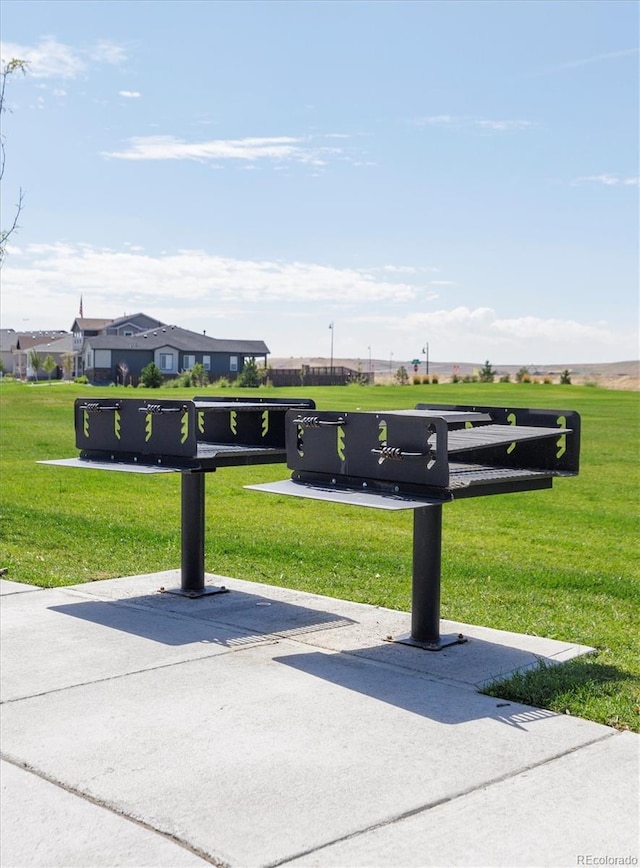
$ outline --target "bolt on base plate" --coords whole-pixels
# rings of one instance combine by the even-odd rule
[[[448,646],[467,643],[468,639],[462,634],[450,634],[441,636],[434,642],[420,641],[412,638],[411,634],[402,634],[398,636],[389,636],[385,638],[385,641],[417,647],[429,651],[439,651]]]

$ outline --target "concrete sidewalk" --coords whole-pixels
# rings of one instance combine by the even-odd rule
[[[211,575],[207,583],[225,585],[232,592],[193,600],[157,592],[179,584],[178,571],[47,590],[2,581],[2,868],[122,866],[373,866],[558,866],[639,864],[639,738],[598,724],[481,695],[478,686],[540,660],[564,661],[591,649],[550,640],[445,622],[442,633],[463,632],[471,641],[434,654],[383,640],[409,630],[409,614]]]

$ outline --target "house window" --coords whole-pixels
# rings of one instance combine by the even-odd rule
[[[210,372],[211,368],[211,359],[210,355],[203,355],[203,362],[202,362],[204,369],[206,372]]]
[[[194,367],[195,363],[195,355],[184,355],[183,360],[184,369],[188,371]]]
[[[231,356],[230,359],[230,372],[237,372],[238,370],[238,357],[236,356]]]
[[[161,371],[165,372],[169,372],[173,371],[174,367],[174,357],[172,353],[160,353],[159,357],[160,363],[160,367]]]

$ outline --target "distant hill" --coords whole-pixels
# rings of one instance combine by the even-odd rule
[[[562,372],[568,369],[573,383],[578,385],[590,382],[603,387],[627,390],[640,390],[640,360],[607,363],[581,364],[561,363],[536,367],[525,365],[501,365],[492,361],[492,365],[497,371],[499,376],[509,374],[513,380],[516,373],[523,367],[527,367],[532,378],[550,377],[553,382],[557,382]],[[429,375],[437,374],[441,382],[449,382],[454,372],[461,376],[472,374],[483,367],[484,362],[475,363],[462,363],[429,361]],[[411,377],[414,373],[411,360],[385,359],[371,359],[371,368],[378,382],[393,379],[396,371],[403,365]],[[330,359],[326,357],[269,357],[268,364],[275,369],[298,369],[303,365],[314,367],[330,366]],[[369,359],[345,358],[334,358],[333,363],[336,367],[342,366],[356,370],[360,367],[366,373],[369,369]],[[418,373],[423,376],[426,372],[424,360],[421,360]]]

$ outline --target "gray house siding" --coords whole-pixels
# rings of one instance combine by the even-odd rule
[[[139,351],[130,351],[123,353],[116,350],[110,350],[109,365],[104,365],[104,357],[94,358],[97,351],[93,350],[94,356],[93,366],[85,368],[85,374],[89,381],[97,385],[109,385],[110,383],[123,384],[123,372],[120,367],[121,363],[127,364],[126,384],[138,385],[141,371],[148,364],[153,361],[153,351],[149,350]]]
[[[266,361],[270,349],[261,341],[231,340],[211,338],[204,333],[199,333],[173,326],[158,324],[156,320],[138,314],[109,324],[98,334],[85,337],[82,356],[84,371],[90,382],[98,384],[119,383],[123,382],[122,365],[126,365],[126,382],[137,386],[142,369],[151,362],[155,363],[165,378],[173,378],[201,363],[211,381],[224,377],[233,380],[239,375],[247,358]],[[154,326],[143,331],[136,332],[136,326],[145,325],[150,320]],[[100,325],[94,322],[82,323],[86,325]]]

